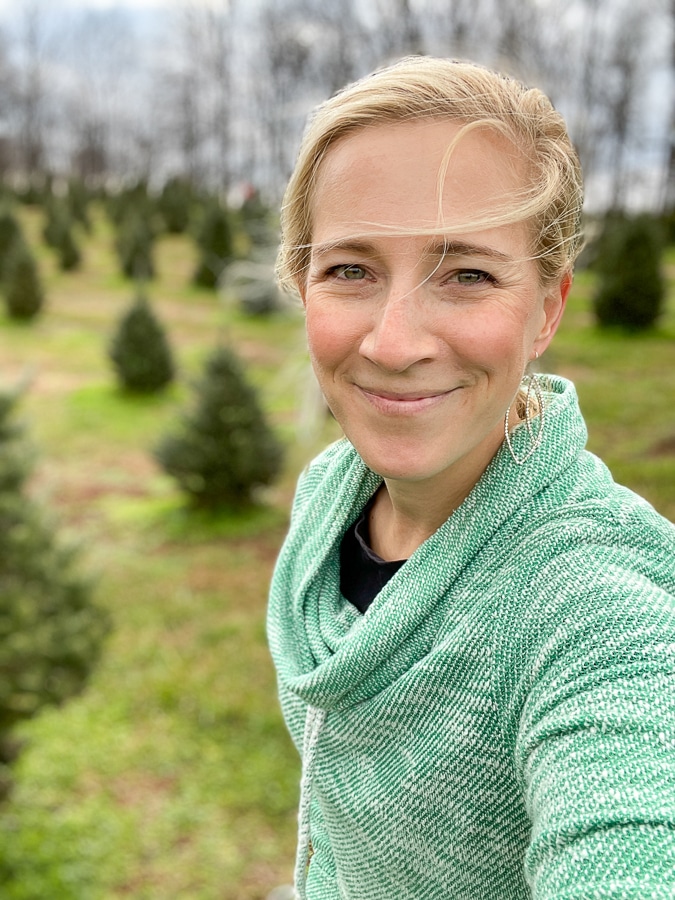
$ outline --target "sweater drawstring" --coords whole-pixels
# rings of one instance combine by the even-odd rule
[[[310,811],[312,796],[312,786],[316,753],[320,732],[324,722],[326,714],[325,710],[309,706],[307,713],[303,741],[302,766],[302,775],[300,785],[300,797],[298,819],[298,842],[295,873],[295,887],[297,900],[305,900],[306,896],[305,889],[310,856]]]

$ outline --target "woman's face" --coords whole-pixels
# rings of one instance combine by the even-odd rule
[[[310,353],[324,396],[343,430],[370,467],[387,479],[442,485],[455,479],[475,482],[503,440],[503,418],[516,393],[528,361],[546,348],[557,326],[570,280],[543,289],[531,252],[528,228],[523,222],[473,231],[468,223],[490,214],[525,184],[525,165],[505,138],[480,130],[471,131],[460,139],[441,178],[444,156],[460,125],[440,119],[363,128],[333,145],[320,165],[312,207],[313,228],[310,266],[302,291]]]

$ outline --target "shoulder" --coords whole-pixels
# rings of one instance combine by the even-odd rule
[[[296,489],[291,518],[293,522],[302,511],[324,488],[328,483],[332,483],[343,478],[345,471],[352,467],[359,459],[358,455],[352,444],[343,438],[330,445],[311,461],[300,474]]]
[[[604,477],[579,477],[563,501],[545,492],[529,507],[529,527],[523,527],[507,564],[515,590],[500,597],[494,623],[495,679],[502,707],[514,728],[529,697],[545,696],[559,701],[570,692],[585,691],[589,684],[621,679],[636,673],[672,678],[675,673],[675,526],[660,515],[642,498]],[[590,457],[581,463],[601,475],[602,464]]]
[[[628,572],[653,578],[668,590],[675,592],[675,525],[663,517],[644,499],[629,489],[615,483],[605,465],[593,455],[584,451],[566,476],[548,486],[533,504],[532,513],[535,526],[526,542],[531,546],[533,542],[544,548],[547,571],[569,571],[570,560],[574,558],[576,566],[591,574],[611,571],[611,560],[620,563]]]

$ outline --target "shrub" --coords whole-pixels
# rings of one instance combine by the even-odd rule
[[[74,223],[68,206],[61,200],[54,199],[46,206],[46,219],[43,231],[43,237],[46,243],[57,251],[60,268],[65,271],[69,271],[78,267],[81,261],[81,253],[73,235],[73,229]]]
[[[7,765],[18,750],[11,733],[17,723],[33,716],[44,706],[59,704],[82,689],[97,658],[108,626],[107,616],[93,604],[91,583],[76,572],[74,551],[55,540],[53,527],[37,505],[25,494],[24,487],[32,467],[21,428],[15,423],[14,414],[18,393],[0,392],[0,673],[0,791],[6,795],[10,783]]]
[[[16,241],[13,246],[6,261],[4,276],[4,291],[7,310],[10,317],[18,319],[27,320],[34,318],[42,309],[44,302],[44,295],[36,261],[28,245],[22,241]]]
[[[172,352],[164,329],[144,295],[140,291],[135,300],[121,319],[111,342],[109,354],[121,385],[128,390],[147,393],[159,391],[171,382],[174,376],[174,365]]]
[[[8,205],[3,204],[0,208],[0,278],[4,276],[7,260],[12,250],[17,243],[23,240],[23,234],[19,221],[12,210]]]
[[[80,224],[87,232],[91,231],[91,221],[89,213],[90,193],[86,185],[81,179],[75,178],[71,178],[68,183],[67,204],[70,215],[74,221]]]
[[[222,507],[239,508],[250,504],[258,487],[272,482],[281,468],[282,456],[281,445],[267,424],[253,388],[247,381],[239,361],[231,349],[219,346],[208,359],[201,380],[197,383],[194,408],[185,415],[180,433],[165,438],[156,449],[155,456],[165,471],[173,477],[196,505],[212,509]]]
[[[222,207],[221,203],[213,202],[206,207],[197,239],[198,246],[200,253],[200,260],[194,276],[194,282],[201,286],[211,288],[217,287],[221,275],[225,267],[232,259],[234,255],[234,236],[230,212]]]
[[[106,208],[108,216],[115,226],[119,228],[125,221],[131,213],[145,220],[147,226],[154,232],[154,227],[150,228],[150,224],[153,220],[155,215],[155,206],[145,181],[141,180],[134,184],[125,188],[119,192],[108,194],[106,201]]]
[[[166,182],[158,198],[157,206],[167,231],[171,233],[182,233],[186,231],[189,225],[193,198],[190,184],[185,180],[175,176]]]
[[[141,280],[152,279],[155,273],[153,253],[154,234],[147,220],[138,209],[131,206],[119,227],[116,243],[116,248],[121,268],[126,277]]]
[[[595,267],[599,277],[598,288],[593,300],[594,310],[598,323],[603,327],[615,326],[630,330],[642,330],[653,326],[661,315],[665,293],[665,285],[661,269],[662,235],[658,225],[653,219],[645,215],[631,218],[616,216],[608,218],[596,249]]]

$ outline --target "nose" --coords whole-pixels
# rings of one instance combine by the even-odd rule
[[[437,351],[437,341],[430,326],[427,312],[421,299],[415,291],[395,294],[391,290],[388,295],[374,311],[369,329],[362,339],[359,349],[360,354],[380,368],[393,372],[402,372],[420,362],[432,359]]]

